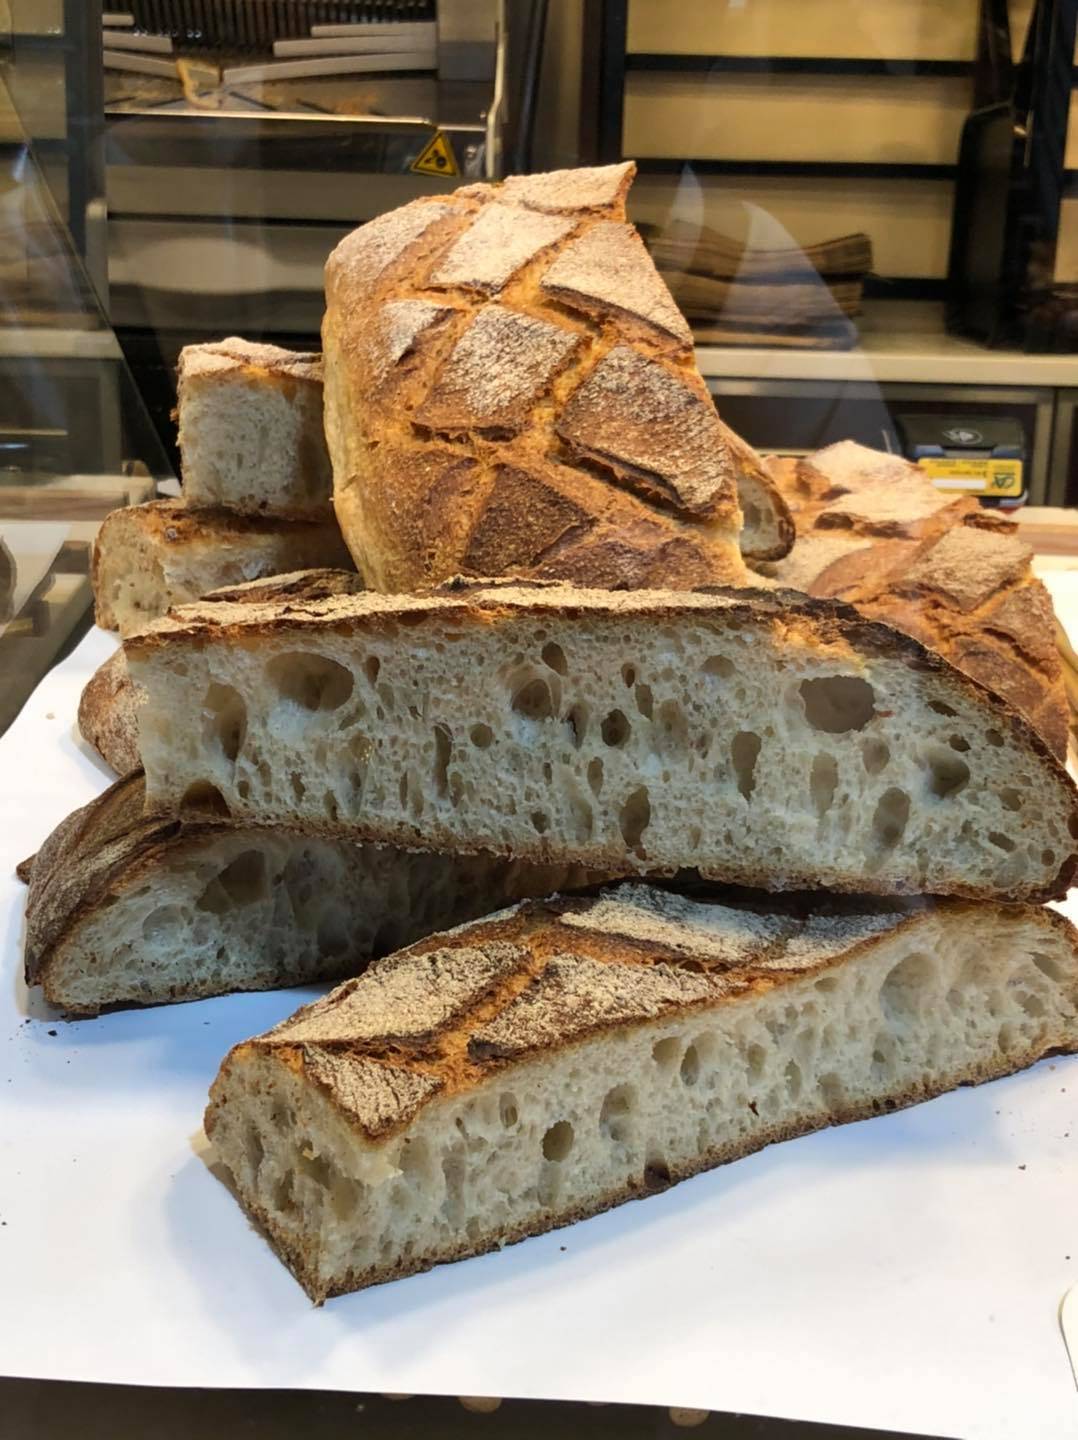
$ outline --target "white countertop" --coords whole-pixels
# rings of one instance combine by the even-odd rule
[[[1013,350],[991,350],[945,331],[941,302],[870,300],[857,322],[861,332],[861,343],[852,350],[793,350],[764,347],[700,345],[696,352],[698,365],[704,377],[754,378],[772,380],[828,380],[982,386],[1078,388],[1078,354],[1029,354]]]

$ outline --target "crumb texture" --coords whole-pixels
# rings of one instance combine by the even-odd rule
[[[824,604],[745,595],[608,594],[562,587],[499,587],[426,598],[365,595],[286,608],[216,605],[178,612],[128,647],[132,673],[150,695],[140,720],[150,806],[167,813],[213,812],[383,840],[644,873],[697,867],[708,876],[773,889],[819,887],[881,892],[996,894],[1019,900],[1061,893],[1075,864],[1075,793],[1068,778],[1016,715],[915,645]]]
[[[856,900],[821,914],[685,900],[639,886],[622,886],[593,899],[529,904],[446,937],[435,937],[384,963],[228,1057],[213,1088],[206,1124],[218,1156],[232,1173],[240,1201],[315,1300],[496,1247],[594,1213],[780,1139],[922,1100],[959,1084],[987,1080],[1031,1063],[1048,1051],[1078,1048],[1078,964],[1073,927],[1044,909],[950,902],[890,912]],[[408,1037],[394,1026],[378,1035],[363,1004],[414,978],[413,996],[427,996],[430,974],[457,951],[451,1003],[440,1010],[423,999]]]

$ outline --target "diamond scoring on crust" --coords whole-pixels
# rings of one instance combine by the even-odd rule
[[[612,308],[639,319],[686,346],[693,344],[691,331],[636,231],[629,223],[602,221],[593,225],[558,255],[541,279],[541,289],[568,304],[578,303],[585,309]]]

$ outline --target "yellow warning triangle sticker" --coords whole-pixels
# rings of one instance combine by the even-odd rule
[[[441,130],[436,132],[409,168],[414,173],[448,176],[459,176],[460,172],[448,137]]]

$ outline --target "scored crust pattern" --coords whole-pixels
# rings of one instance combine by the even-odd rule
[[[381,962],[238,1050],[267,1049],[302,1069],[368,1138],[380,1138],[409,1123],[429,1098],[470,1088],[499,1065],[563,1046],[606,1029],[639,1023],[774,987],[843,959],[857,949],[931,911],[851,902],[824,914],[702,902],[637,884],[608,889],[594,898],[531,901],[468,927],[455,942],[437,935]]]
[[[625,198],[635,167],[621,165],[464,186],[450,197],[415,201],[351,234],[332,254],[326,268],[327,311],[324,326],[326,430],[334,466],[335,509],[347,542],[371,588],[400,592],[438,583],[453,575],[543,577],[617,588],[744,582],[737,484],[741,476],[768,477],[757,455],[723,425],[694,363],[691,333],[633,227],[625,221]],[[572,522],[546,523],[552,508]]]
[[[813,597],[841,599],[915,637],[1005,699],[1029,720],[1059,757],[1067,755],[1069,716],[1050,596],[1031,570],[1032,549],[1019,538],[1018,527],[969,496],[950,497],[936,489],[922,471],[904,459],[844,440],[799,461],[771,458],[770,469],[792,512],[798,537],[788,557],[762,570],[783,585],[804,591]]]

